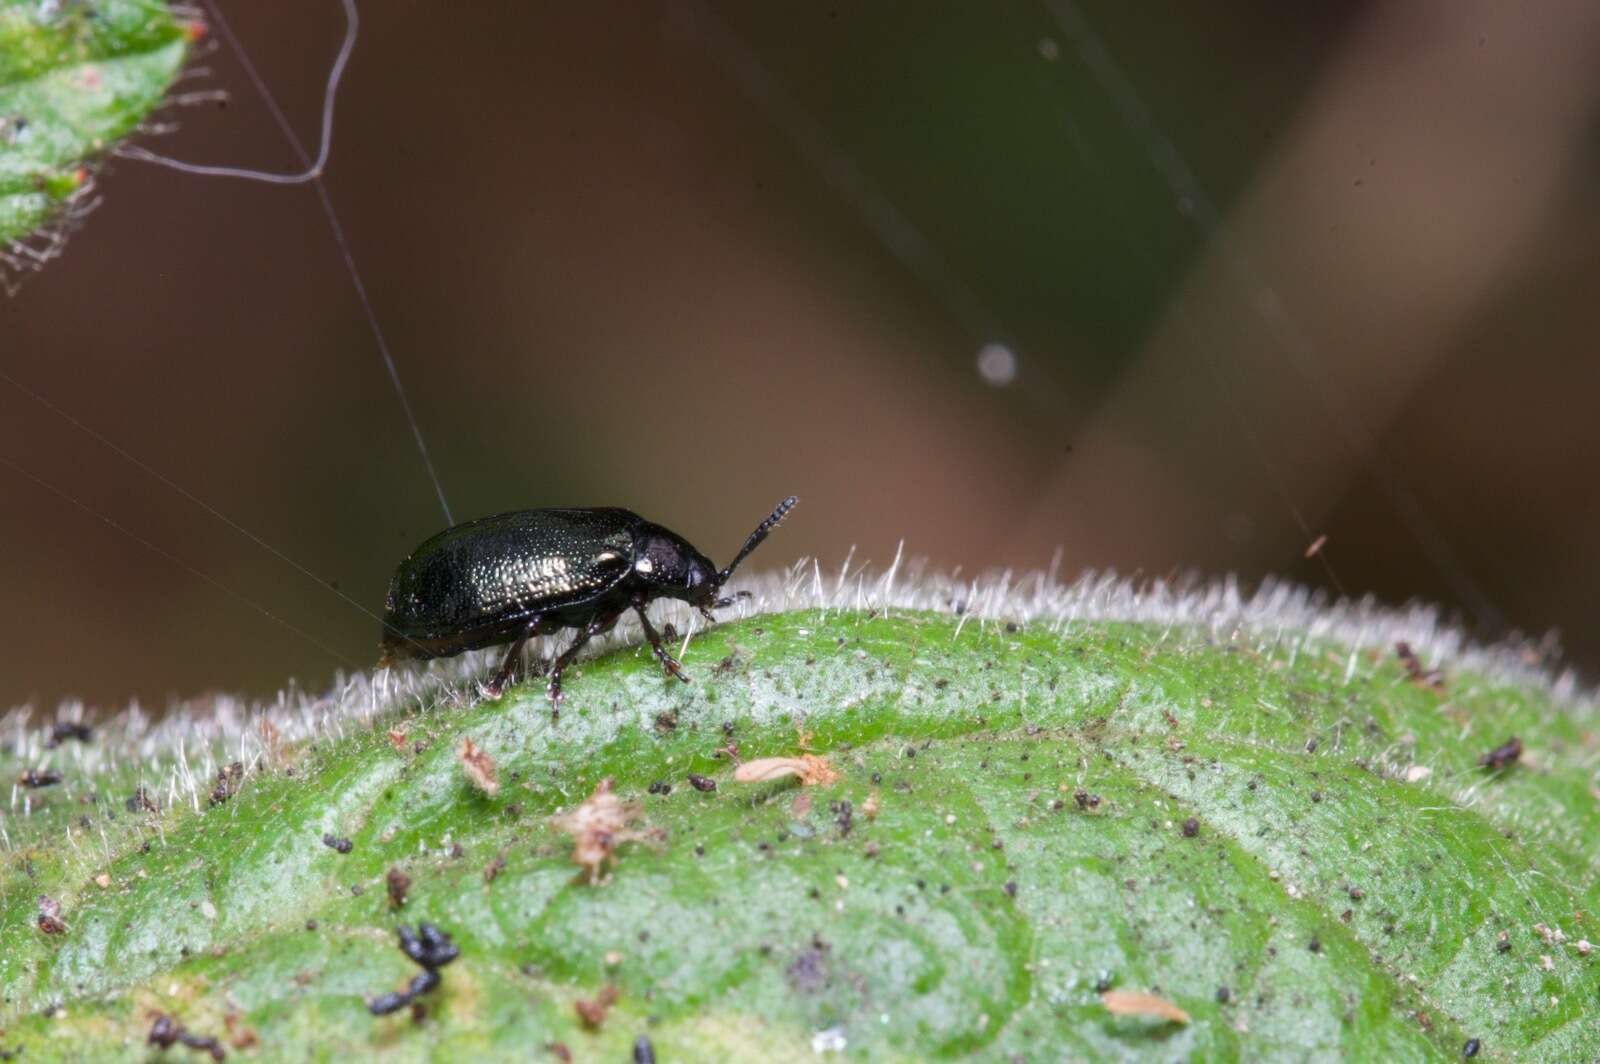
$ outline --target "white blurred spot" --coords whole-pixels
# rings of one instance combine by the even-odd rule
[[[812,1046],[814,1054],[821,1055],[827,1053],[843,1053],[847,1047],[848,1042],[843,1026],[834,1026],[814,1033],[812,1037]]]
[[[978,351],[976,363],[979,374],[990,386],[1003,387],[1012,383],[1015,378],[1017,370],[1016,356],[1010,348],[1000,343],[988,343]]]
[[[1060,50],[1058,43],[1052,38],[1045,37],[1040,39],[1037,46],[1039,55],[1047,61],[1054,62],[1059,58]]]

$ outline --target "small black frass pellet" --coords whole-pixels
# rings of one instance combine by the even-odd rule
[[[92,729],[87,725],[80,722],[68,721],[61,721],[53,725],[44,743],[45,748],[54,749],[69,739],[82,743],[86,743],[92,740]]]
[[[720,571],[683,537],[621,508],[545,509],[511,512],[456,525],[427,540],[399,565],[391,581],[385,605],[380,666],[407,659],[430,659],[510,643],[501,667],[484,689],[489,698],[498,697],[513,675],[528,639],[567,628],[578,628],[578,636],[551,664],[547,692],[554,712],[560,708],[562,674],[589,639],[610,629],[627,610],[636,612],[655,657],[667,673],[687,682],[687,675],[667,651],[645,608],[659,597],[683,600],[712,620],[711,610],[733,604],[719,593],[741,561],[755,549],[798,501],[791,495],[754,530],[732,562]]]
[[[64,777],[61,772],[55,770],[41,769],[29,769],[18,777],[18,783],[22,786],[29,789],[51,786],[61,783]]]
[[[633,1048],[632,1059],[635,1064],[656,1064],[656,1058],[652,1042],[647,1036],[642,1035],[637,1038]]]
[[[218,1040],[213,1037],[196,1035],[186,1029],[171,1016],[161,1013],[155,1018],[147,1040],[148,1044],[164,1050],[178,1044],[206,1052],[216,1061],[223,1061],[226,1057],[226,1053]]]
[[[687,780],[694,789],[701,792],[714,792],[717,788],[717,784],[715,780],[709,777],[693,773],[687,775]]]
[[[1462,1051],[1462,1056],[1466,1058],[1473,1058],[1477,1056],[1481,1048],[1481,1043],[1479,1039],[1475,1038],[1471,1038],[1464,1043]]]
[[[368,1000],[367,1007],[371,1015],[386,1015],[397,1011],[411,1004],[418,998],[434,990],[443,981],[437,970],[425,969],[413,977],[404,991],[393,991],[378,995]]]
[[[347,854],[353,851],[353,843],[349,838],[337,837],[330,834],[323,834],[322,839],[323,844],[341,854]]]
[[[405,990],[389,992],[369,998],[366,1003],[369,1012],[374,1015],[385,1015],[399,1010],[438,987],[442,981],[439,969],[453,961],[460,953],[451,941],[450,936],[430,923],[421,922],[416,933],[402,924],[397,930],[400,948],[405,955],[424,970],[412,978]]]

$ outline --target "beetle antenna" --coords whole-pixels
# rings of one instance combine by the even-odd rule
[[[772,529],[778,525],[798,502],[797,496],[790,496],[781,502],[767,519],[761,522],[751,534],[742,548],[732,561],[718,576],[718,586],[724,585],[741,561],[762,543]]]

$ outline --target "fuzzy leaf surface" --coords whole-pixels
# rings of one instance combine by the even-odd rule
[[[1006,626],[911,610],[880,614],[807,610],[749,618],[697,635],[683,660],[695,683],[670,681],[642,649],[617,650],[568,675],[569,702],[554,725],[537,681],[496,702],[405,709],[264,759],[223,803],[207,804],[209,786],[148,795],[160,810],[128,809],[139,767],[75,775],[72,744],[53,756],[62,784],[13,791],[0,867],[0,1050],[26,1046],[26,1059],[141,1059],[158,1012],[262,1059],[527,1059],[560,1042],[578,1059],[625,1059],[643,1034],[663,1060],[808,1060],[840,1044],[851,1059],[1459,1059],[1467,1039],[1480,1039],[1480,1059],[1588,1059],[1600,1054],[1600,950],[1585,951],[1600,909],[1595,719],[1525,687],[1451,671],[1438,688],[1413,681],[1392,654],[1117,623]],[[395,927],[423,920],[445,929],[461,949],[421,1018],[368,1015],[363,997],[402,987],[418,971],[395,946]],[[551,823],[608,779],[638,818],[598,883],[572,862],[572,838]],[[819,755],[840,775],[833,783],[735,783],[729,743],[741,759]],[[1190,1022],[1107,1012],[1104,991],[1154,994]],[[495,762],[499,786],[492,796],[467,778],[458,753],[466,738]],[[1526,745],[1521,763],[1490,773],[1478,758],[1514,734]],[[599,1027],[585,1026],[574,1007],[613,986],[618,998]],[[64,933],[41,932],[39,897],[59,903]],[[392,867],[412,880],[403,908],[385,890]],[[8,778],[40,766],[0,753]]]
[[[153,0],[0,0],[0,247],[22,241],[85,193],[85,163],[137,127],[156,108],[184,61],[190,37],[163,2]]]

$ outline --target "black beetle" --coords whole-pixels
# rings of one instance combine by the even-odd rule
[[[687,682],[688,677],[665,649],[645,610],[650,601],[664,597],[683,599],[712,620],[711,610],[733,602],[717,595],[738,564],[757,547],[798,501],[792,495],[755,529],[733,561],[721,571],[682,537],[621,508],[536,509],[482,518],[449,528],[426,541],[398,566],[386,600],[380,667],[403,659],[428,659],[510,642],[502,667],[484,690],[497,698],[512,675],[528,638],[570,627],[581,629],[576,639],[552,664],[548,692],[553,708],[559,708],[562,673],[589,638],[609,630],[627,609],[635,610],[656,657],[667,672]]]

